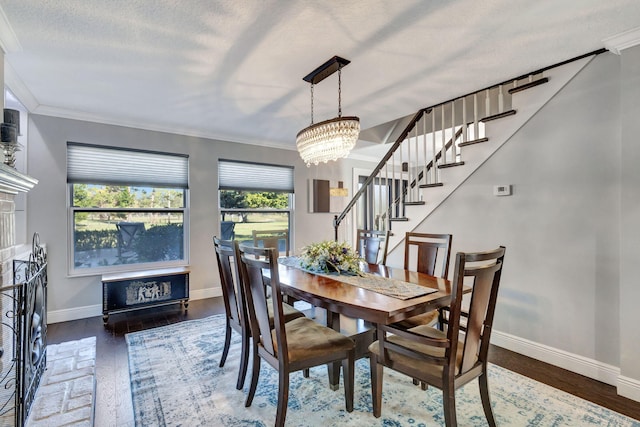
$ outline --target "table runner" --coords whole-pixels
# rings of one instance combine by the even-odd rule
[[[279,259],[279,263],[289,267],[297,268],[318,275],[328,277],[338,281],[369,290],[402,300],[405,300],[435,292],[438,290],[425,287],[412,283],[362,272],[362,276],[346,274],[330,273],[321,273],[314,271],[307,270],[301,267],[299,257],[292,256],[290,257],[284,257]]]

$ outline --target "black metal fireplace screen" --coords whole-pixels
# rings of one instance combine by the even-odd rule
[[[0,346],[0,426],[24,426],[42,375],[46,367],[46,333],[47,329],[46,312],[47,288],[47,255],[39,240],[39,235],[34,233],[31,252],[26,260],[13,259],[13,269],[14,285],[0,288],[1,339]]]

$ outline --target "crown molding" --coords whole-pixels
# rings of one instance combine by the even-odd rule
[[[172,134],[191,137],[207,139],[223,142],[244,144],[292,151],[296,150],[295,143],[291,144],[282,142],[249,138],[240,138],[236,136],[230,135],[212,133],[184,128],[179,128],[169,125],[164,126],[153,122],[145,122],[138,119],[129,119],[115,118],[104,116],[97,114],[43,105],[39,105],[36,109],[30,110],[30,113],[39,115],[94,123],[108,125],[125,127],[142,130]]]
[[[28,112],[34,112],[40,105],[32,93],[27,87],[14,69],[8,61],[5,61],[5,65],[4,74],[5,84],[22,105],[26,108]]]
[[[14,31],[4,11],[0,5],[0,47],[5,53],[9,53],[22,51],[22,48]]]
[[[640,27],[638,27],[621,33],[603,40],[604,46],[610,51],[615,54],[620,55],[622,50],[635,46],[640,44]]]

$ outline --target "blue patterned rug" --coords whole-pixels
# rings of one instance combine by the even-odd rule
[[[251,408],[243,407],[251,375],[249,374],[243,391],[235,390],[239,357],[239,336],[234,333],[234,341],[224,368],[218,368],[224,341],[224,317],[220,315],[204,319],[188,321],[126,335],[129,354],[131,386],[136,426],[184,426],[193,427],[226,426],[270,426],[274,424],[277,399],[277,373],[263,362],[256,394]],[[356,362],[354,412],[348,413],[344,408],[344,388],[334,392],[329,389],[326,366],[311,369],[310,378],[304,378],[300,371],[291,375],[290,394],[286,422],[287,426],[444,426],[440,391],[434,388],[422,392],[409,378],[385,368],[382,417],[376,420],[372,414],[369,363],[366,359]],[[489,384],[497,424],[501,426],[621,426],[640,427],[640,422],[491,364]],[[477,381],[473,381],[456,392],[458,424],[462,426],[487,426],[479,396]]]

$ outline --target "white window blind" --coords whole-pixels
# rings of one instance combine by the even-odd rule
[[[109,185],[148,186],[155,187],[188,188],[188,156],[184,155],[122,148],[116,148],[86,144],[67,142],[67,183],[83,183]]]
[[[219,189],[224,190],[264,191],[283,192],[294,193],[294,167],[236,161],[224,160],[220,159],[218,163]]]

